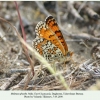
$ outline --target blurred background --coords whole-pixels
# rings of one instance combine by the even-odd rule
[[[99,46],[100,38],[100,2],[98,1],[85,1],[81,2],[77,1],[50,1],[19,1],[17,2],[18,4],[20,13],[23,23],[26,35],[27,41],[28,45],[29,43],[31,47],[32,42],[36,35],[35,32],[35,28],[36,24],[40,21],[44,21],[47,16],[51,15],[56,19],[60,29],[61,29],[62,33],[63,34],[67,44],[70,51],[74,52],[72,59],[77,63],[80,64],[90,59],[94,60],[93,61],[88,63],[94,63],[92,62],[97,61],[96,65],[95,62],[93,66],[97,67],[97,63],[100,67],[99,61],[100,55],[100,44]],[[1,62],[0,69],[0,75],[1,73],[0,79],[2,79],[6,77],[4,73],[6,71],[8,71],[8,69],[15,68],[23,68],[23,64],[26,69],[29,64],[26,59],[22,51],[20,43],[16,34],[14,34],[11,29],[10,31],[10,26],[0,21],[1,25],[0,26],[0,64]],[[0,1],[0,17],[4,18],[5,19],[14,25],[20,33],[22,36],[22,34],[19,21],[18,16],[15,5],[13,1]],[[84,77],[86,78],[86,83],[82,88],[81,84],[79,88],[77,84],[75,87],[75,83],[72,87],[72,89],[86,89],[94,83],[96,82],[96,79],[92,80],[91,81],[91,77],[86,74]],[[15,64],[14,62],[12,66],[12,63],[15,59]],[[2,81],[0,81],[0,84],[2,84]],[[81,73],[83,75],[85,75],[85,74]],[[83,81],[82,79],[80,82]]]

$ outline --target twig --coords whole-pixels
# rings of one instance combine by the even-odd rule
[[[26,36],[23,25],[22,21],[19,10],[18,6],[16,1],[15,0],[15,4],[18,15],[20,21],[22,33],[24,39],[26,42]]]
[[[32,78],[32,74],[30,70],[29,69],[26,71],[29,71],[27,72],[31,74],[27,74],[24,78],[24,79],[21,80],[20,83],[19,83],[11,88],[12,89],[17,88],[21,86],[21,88],[24,84],[24,86],[28,86],[28,85],[30,82],[29,83],[27,79],[31,80],[30,79]],[[36,73],[35,74],[33,78],[34,82],[36,78],[39,71],[40,73],[40,70],[38,69],[37,72],[35,70]],[[24,87],[24,91],[26,88],[27,87]],[[35,82],[31,83],[34,84],[34,83]]]
[[[85,5],[81,11],[82,11],[88,15],[90,17],[95,20],[99,20],[100,18],[100,16],[94,11],[89,7],[86,5]],[[76,10],[77,9],[81,6],[81,2],[76,2],[75,5]]]
[[[80,6],[77,11],[79,14],[80,12],[85,5],[86,5],[87,1],[84,1]],[[73,24],[74,26],[77,19],[76,17],[73,22]]]
[[[74,17],[81,21],[83,21],[83,19],[79,14],[76,9],[75,9],[70,1],[69,2],[68,0],[67,5],[69,9],[69,10]]]
[[[61,22],[59,12],[60,8],[59,10],[59,2],[56,2],[56,8],[57,20],[60,25],[61,25]]]
[[[29,85],[35,84],[34,85],[36,84],[43,79],[44,79],[44,81],[48,82],[50,80],[55,79],[54,75],[48,75],[50,76],[45,76],[45,79],[44,77],[40,78],[35,78],[35,81],[34,79],[30,80]],[[59,71],[61,72],[55,74],[56,77],[60,76],[58,75],[60,74],[64,76],[65,73],[66,75],[67,70],[63,71]],[[67,77],[66,76],[66,78],[67,78]]]
[[[40,3],[39,1],[35,1],[35,2],[39,8],[41,12],[43,12],[46,16],[51,15],[45,8],[42,3],[43,2]]]
[[[82,70],[86,71],[87,72],[91,75],[93,76],[91,77],[100,78],[100,68],[96,66],[95,66],[92,64],[97,62],[92,62],[92,60],[90,59],[88,60],[82,64],[81,64],[79,68]]]
[[[89,35],[86,33],[75,34],[74,32],[74,34],[72,33],[67,32],[63,27],[59,25],[62,31],[65,35],[70,37],[73,38],[79,39],[83,39],[87,40],[92,41],[100,42],[100,38],[97,38],[93,36]]]
[[[86,7],[85,10],[88,15],[95,20],[96,20],[100,19],[100,16],[90,8],[88,7]]]
[[[6,90],[13,80],[14,80],[21,74],[19,73],[15,74],[14,74],[10,77],[12,78],[9,78],[7,82],[3,84],[0,88],[2,90]]]
[[[21,80],[19,84],[18,82],[18,85],[22,84],[27,82],[27,77],[29,77],[28,73],[24,78],[24,79]],[[31,73],[30,78],[32,78],[32,74]],[[25,85],[26,84],[24,84],[24,85]]]
[[[10,90],[14,90],[15,88],[24,87],[23,89],[26,90],[27,86],[26,88],[27,85],[28,87],[29,81],[32,77],[32,74],[30,70],[27,75],[25,75],[24,79],[23,79],[16,85],[10,88],[12,89]],[[30,73],[30,74],[29,75],[29,73]],[[23,84],[23,85],[22,86],[22,84]]]
[[[29,55],[28,50],[26,46],[22,44],[23,50],[24,48],[25,55],[30,64],[31,70],[33,74],[34,77],[34,60],[33,62]],[[24,40],[25,42],[26,40],[26,36],[23,25],[22,21],[18,7],[17,2],[15,0],[16,11],[17,9],[19,20],[20,20],[21,28]],[[28,78],[26,83],[24,89],[26,88],[30,78]],[[30,75],[30,73],[27,74]],[[28,77],[30,77],[29,75]]]
[[[11,69],[6,72],[7,74],[20,73],[20,74],[29,72],[30,68],[25,68],[27,69]]]

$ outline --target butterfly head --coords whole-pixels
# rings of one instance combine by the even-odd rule
[[[71,57],[73,54],[73,52],[68,51],[67,53],[67,57]]]
[[[72,57],[73,53],[73,52],[68,51],[65,58],[67,58],[66,61],[70,61]]]

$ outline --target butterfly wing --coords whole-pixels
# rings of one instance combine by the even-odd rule
[[[33,40],[32,44],[36,51],[40,54],[49,62],[56,61],[60,61],[60,58],[63,58],[63,55],[61,51],[58,47],[51,43],[52,42],[48,40],[38,36]],[[63,60],[62,59],[62,61],[63,61]]]
[[[46,24],[51,31],[55,33],[57,39],[55,40],[58,42],[60,42],[59,47],[61,50],[64,56],[65,55],[66,55],[68,51],[68,48],[63,36],[61,31],[60,30],[58,25],[56,21],[53,17],[54,16],[50,16],[48,17],[47,17],[45,21],[46,21]],[[52,34],[51,37],[52,39]]]
[[[64,56],[65,54],[66,56],[66,51],[68,51],[68,49],[66,43],[60,30],[59,29],[59,28],[56,22],[52,22],[56,20],[52,20],[53,16],[51,19],[50,15],[47,19],[46,17],[46,23],[45,23],[41,21],[38,23],[35,29],[35,31],[37,35],[37,36],[41,37],[50,41],[56,46],[60,49]],[[55,25],[53,24],[56,23]]]

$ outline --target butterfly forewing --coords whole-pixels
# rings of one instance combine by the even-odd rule
[[[64,54],[65,50],[63,46],[59,40],[58,39],[58,38],[54,32],[49,29],[51,28],[47,28],[49,27],[45,24],[47,23],[45,23],[41,21],[37,24],[35,31],[37,35],[38,36],[50,41],[61,50],[64,55],[65,53]]]
[[[45,21],[46,21],[47,26],[54,32],[57,37],[57,41],[60,41],[61,44],[60,45],[62,45],[64,49],[63,51],[61,48],[60,48],[64,55],[66,55],[67,51],[68,53],[68,48],[63,36],[61,31],[60,30],[58,25],[55,19],[51,16],[50,16],[48,17],[47,17]],[[60,47],[61,47],[62,46],[60,46]]]

